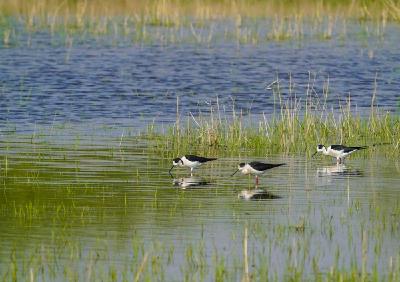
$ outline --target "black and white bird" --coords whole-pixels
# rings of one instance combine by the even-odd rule
[[[173,159],[173,164],[169,171],[170,175],[172,170],[175,166],[181,166],[188,167],[191,169],[191,173],[193,173],[194,168],[196,168],[207,162],[212,161],[218,159],[216,158],[211,158],[203,157],[192,155],[185,155],[180,158],[177,158]]]
[[[350,147],[342,145],[331,145],[326,148],[325,146],[321,144],[317,146],[317,151],[311,156],[313,157],[318,153],[320,152],[326,155],[334,157],[337,160],[337,164],[341,164],[345,162],[344,161],[345,157],[346,157],[354,152],[367,148],[367,146],[358,146]]]
[[[231,175],[234,176],[239,170],[242,174],[249,175],[247,174],[255,175],[256,181],[256,187],[258,184],[258,175],[260,175],[264,173],[268,170],[277,167],[284,165],[285,165],[285,163],[275,164],[264,163],[256,161],[252,161],[254,162],[246,163],[240,163],[237,170]]]

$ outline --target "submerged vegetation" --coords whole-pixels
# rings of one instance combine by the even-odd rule
[[[171,43],[192,42],[206,44],[222,40],[234,40],[238,42],[255,44],[273,40],[316,38],[321,39],[346,38],[348,33],[352,33],[349,23],[359,23],[359,29],[356,33],[380,37],[384,36],[388,22],[400,22],[400,3],[396,0],[374,1],[361,0],[355,1],[324,1],[320,0],[272,1],[197,1],[163,0],[141,1],[107,1],[103,0],[91,1],[84,0],[70,1],[45,0],[39,1],[12,1],[0,0],[0,30],[1,42],[7,46],[18,43],[23,32],[33,33],[48,30],[51,35],[58,34],[65,35],[66,44],[71,41],[71,36],[77,34],[86,37],[90,35],[96,37],[102,35],[122,36],[130,41],[139,43],[152,42]]]
[[[384,191],[378,190],[380,176],[376,164],[367,168],[374,172],[367,176],[319,177],[314,174],[316,167],[307,163],[291,163],[294,172],[278,175],[277,187],[269,186],[272,192],[282,196],[276,200],[244,202],[237,198],[237,194],[245,185],[246,180],[232,181],[226,179],[237,161],[227,158],[211,164],[218,175],[211,185],[192,190],[178,190],[173,187],[167,171],[171,160],[159,158],[158,153],[134,143],[137,139],[125,138],[112,142],[89,137],[78,138],[71,144],[55,145],[48,142],[45,134],[30,137],[8,136],[16,141],[0,143],[0,177],[1,181],[0,214],[2,242],[0,266],[0,280],[5,281],[51,281],[55,280],[84,281],[255,281],[259,280],[286,281],[398,281],[400,274],[400,255],[397,248],[399,231],[400,203],[397,196],[397,187],[390,187]],[[398,169],[381,160],[380,164],[389,170],[389,174],[395,175]],[[332,186],[317,186],[326,179],[334,180]],[[205,177],[214,172],[206,168],[200,172]]]
[[[223,155],[229,155],[230,148],[220,148],[221,159],[200,170],[199,175],[212,178],[212,184],[192,190],[181,190],[174,188],[168,175],[171,158],[160,158],[158,151],[138,143],[139,139],[123,136],[119,139],[78,136],[70,141],[61,140],[59,145],[53,136],[62,136],[63,129],[54,129],[52,137],[40,132],[23,138],[17,133],[10,133],[0,141],[0,215],[2,242],[0,266],[0,281],[51,281],[55,280],[84,281],[255,281],[259,280],[286,281],[398,281],[400,274],[400,256],[398,246],[400,203],[397,196],[398,167],[382,158],[379,163],[391,176],[382,179],[389,182],[388,189],[379,189],[382,178],[375,162],[364,162],[364,170],[372,172],[364,176],[352,175],[335,177],[318,176],[316,163],[294,162],[275,177],[275,185],[267,184],[270,191],[281,196],[275,200],[245,202],[237,199],[237,193],[247,186],[245,179],[233,180],[228,178],[239,157],[223,159]],[[332,181],[332,184],[318,186],[325,181]]]

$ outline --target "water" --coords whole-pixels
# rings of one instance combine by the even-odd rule
[[[399,187],[400,169],[398,161],[384,158],[379,148],[370,152],[358,152],[343,166],[338,166],[330,159],[322,156],[311,162],[304,156],[268,155],[267,162],[288,164],[261,175],[259,187],[254,187],[254,179],[238,174],[231,178],[239,162],[266,159],[244,149],[236,156],[210,150],[206,155],[220,158],[197,170],[193,178],[186,169],[175,169],[173,179],[168,173],[174,153],[155,148],[152,140],[140,139],[134,134],[151,123],[167,126],[175,121],[177,95],[182,116],[208,112],[218,101],[223,113],[231,113],[233,101],[237,111],[258,115],[274,113],[275,102],[271,91],[265,87],[279,77],[284,97],[297,96],[304,100],[308,82],[314,85],[313,95],[322,97],[322,89],[329,79],[328,107],[336,109],[351,95],[353,112],[368,114],[376,81],[377,93],[376,102],[381,108],[395,113],[399,106],[398,30],[389,24],[385,38],[353,40],[318,40],[275,42],[252,45],[226,41],[206,46],[187,43],[172,45],[132,43],[123,38],[112,45],[106,40],[76,40],[70,48],[53,41],[48,34],[39,32],[21,40],[28,43],[0,47],[0,190],[0,277],[10,280],[14,272],[19,279],[58,280],[133,280],[137,277],[150,280],[217,280],[220,274],[228,281],[240,280],[246,275],[245,264],[253,278],[266,277],[280,279],[297,274],[304,280],[338,271],[353,273],[356,277],[365,270],[368,276],[376,274],[384,281],[392,273],[400,273],[399,240]],[[290,80],[295,89],[289,93]]]
[[[381,275],[388,275],[390,262],[399,260],[398,223],[400,207],[398,197],[399,167],[389,160],[377,156],[365,159],[362,152],[342,166],[337,166],[333,160],[323,156],[310,163],[303,156],[285,157],[277,155],[268,157],[268,161],[274,163],[285,162],[287,165],[269,171],[261,177],[259,187],[254,188],[254,179],[238,174],[231,176],[240,161],[266,159],[245,155],[234,157],[222,157],[199,168],[192,178],[186,168],[173,169],[174,179],[168,175],[171,158],[162,158],[150,149],[131,138],[120,140],[105,137],[92,140],[82,138],[79,143],[61,144],[42,137],[24,139],[11,134],[1,144],[1,176],[2,184],[0,218],[1,223],[0,273],[6,274],[11,268],[10,254],[16,253],[18,265],[45,265],[46,271],[34,275],[58,280],[66,278],[70,267],[81,277],[87,277],[89,267],[99,277],[107,274],[111,266],[133,279],[137,269],[129,270],[126,265],[139,265],[147,252],[155,261],[152,268],[162,267],[155,273],[149,265],[144,272],[154,278],[162,274],[166,280],[179,280],[188,273],[209,280],[214,279],[218,258],[224,257],[229,279],[240,279],[243,274],[243,241],[246,228],[248,233],[248,251],[251,273],[260,273],[267,265],[269,277],[284,277],[288,267],[303,269],[305,278],[314,275],[312,261],[317,260],[319,271],[328,272],[333,265],[345,270],[353,263],[362,260],[362,235],[365,229],[367,236],[366,266],[370,273],[375,266]],[[269,192],[267,199],[255,200],[238,198],[245,193],[254,193],[257,189]],[[31,257],[44,256],[41,261],[26,262]],[[187,259],[190,248],[194,257]],[[92,261],[94,256],[98,257],[94,267]],[[195,186],[187,186],[188,182],[199,184]]]
[[[89,40],[81,42],[78,37],[71,46],[60,44],[47,33],[29,35],[30,44],[24,44],[26,38],[20,38],[21,44],[0,49],[0,119],[9,124],[17,126],[19,131],[31,130],[35,125],[70,122],[76,124],[115,124],[119,126],[132,126],[141,129],[151,122],[168,123],[176,119],[176,97],[180,96],[180,111],[182,116],[196,115],[200,112],[207,113],[219,97],[220,111],[231,112],[233,100],[236,108],[246,114],[250,112],[257,116],[265,112],[268,116],[274,112],[274,98],[271,90],[264,88],[279,77],[284,97],[295,96],[305,101],[308,84],[313,86],[312,95],[323,97],[324,83],[329,83],[328,108],[338,109],[351,95],[353,111],[363,115],[369,113],[376,82],[376,104],[382,108],[393,112],[398,110],[400,81],[397,60],[399,56],[398,31],[394,26],[388,26],[384,39],[377,37],[354,40],[330,40],[324,41],[312,39],[303,41],[271,42],[255,45],[238,45],[234,42],[225,42],[208,46],[184,43],[175,45],[150,44],[146,45],[127,42],[123,36],[115,45],[103,40]],[[290,83],[294,87],[291,94],[288,88]]]

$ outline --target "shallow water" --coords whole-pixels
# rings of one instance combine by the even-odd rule
[[[321,156],[312,161],[302,155],[257,157],[245,148],[236,156],[222,151],[219,159],[196,170],[193,178],[186,169],[176,168],[172,179],[168,173],[173,153],[156,151],[151,141],[137,137],[137,132],[153,121],[156,126],[169,125],[176,119],[176,104],[178,95],[181,117],[206,113],[218,102],[222,114],[230,114],[234,100],[235,110],[258,117],[263,113],[272,114],[277,105],[271,90],[265,88],[279,76],[283,96],[304,99],[308,83],[314,84],[312,94],[322,99],[322,89],[329,78],[328,108],[338,109],[351,93],[353,113],[368,114],[377,77],[377,105],[394,113],[399,108],[399,31],[396,26],[388,25],[385,37],[363,38],[355,40],[306,40],[264,43],[255,45],[226,41],[210,44],[142,44],[118,37],[112,45],[107,38],[76,39],[69,48],[44,32],[21,36],[19,44],[0,46],[0,265],[0,279],[36,280],[134,280],[139,274],[141,279],[170,281],[215,280],[237,281],[246,276],[245,265],[249,267],[250,278],[273,278],[297,277],[301,280],[330,275],[335,271],[373,276],[385,280],[392,273],[400,274],[399,235],[400,231],[399,160],[387,159],[378,148],[372,152],[356,152],[344,166],[338,166],[331,159]],[[231,176],[239,162],[252,160],[288,164],[261,175],[259,187],[254,187],[254,179],[238,174]],[[212,151],[203,154],[214,156]]]
[[[200,112],[207,113],[212,105],[216,106],[218,96],[221,112],[231,113],[233,100],[238,112],[242,110],[244,114],[252,113],[257,117],[264,112],[268,115],[274,113],[278,98],[272,94],[272,90],[265,88],[279,77],[283,97],[296,97],[305,102],[308,86],[310,95],[320,97],[321,103],[325,100],[322,89],[328,85],[327,108],[339,109],[351,95],[353,112],[368,115],[375,87],[377,91],[376,104],[386,110],[397,111],[399,106],[400,71],[397,61],[399,55],[399,32],[396,26],[389,25],[382,36],[361,36],[356,31],[362,28],[349,25],[349,34],[354,40],[342,39],[338,36],[331,40],[319,40],[313,39],[238,45],[235,41],[226,40],[208,45],[186,43],[169,45],[133,43],[122,36],[116,38],[116,43],[111,45],[108,37],[87,39],[77,36],[71,45],[63,44],[63,40],[44,32],[22,34],[16,45],[0,46],[0,119],[22,130],[32,131],[34,125],[71,122],[78,126],[81,122],[100,125],[112,124],[142,128],[150,122],[167,123],[176,120],[176,96],[180,97],[180,111],[182,116],[196,115]]]
[[[64,279],[72,268],[79,277],[87,277],[89,268],[98,277],[108,277],[111,268],[132,278],[137,268],[130,270],[126,266],[140,264],[145,254],[149,254],[154,261],[146,267],[143,275],[154,278],[162,274],[165,280],[181,280],[186,274],[208,280],[214,279],[219,259],[223,258],[228,279],[240,279],[243,275],[243,244],[245,229],[248,234],[249,271],[256,277],[264,272],[269,277],[283,278],[291,266],[302,270],[301,278],[314,276],[313,259],[322,273],[328,272],[333,265],[343,270],[361,267],[362,257],[366,258],[367,272],[371,273],[375,267],[383,278],[388,276],[390,264],[399,262],[399,234],[400,204],[398,194],[400,175],[400,163],[381,158],[377,152],[373,159],[365,158],[362,152],[348,160],[345,165],[337,166],[333,160],[322,156],[311,162],[300,156],[295,157],[271,156],[267,159],[247,156],[223,157],[196,170],[192,178],[186,168],[173,169],[174,179],[168,173],[171,162],[170,158],[161,158],[132,139],[120,140],[108,139],[83,140],[80,144],[61,145],[54,142],[45,142],[40,137],[24,139],[14,135],[1,144],[1,180],[2,184],[0,218],[1,224],[0,273],[7,276],[12,270],[13,252],[22,278],[35,266],[46,265],[43,273],[33,273],[37,278]],[[259,160],[275,163],[284,161],[287,165],[269,171],[260,177],[260,187],[254,187],[254,179],[238,174],[231,176],[240,161]],[[239,194],[255,192],[255,188],[268,191],[269,199],[262,200],[240,199]],[[176,185],[181,181],[204,182],[194,187]],[[362,236],[364,229],[366,233],[366,254],[362,253]],[[193,257],[189,259],[188,251],[192,249]]]

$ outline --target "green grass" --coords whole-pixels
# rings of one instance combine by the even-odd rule
[[[313,208],[305,215],[314,222],[307,223],[302,231],[298,231],[278,221],[268,222],[261,220],[243,224],[244,232],[238,232],[226,239],[236,246],[227,250],[216,248],[210,250],[209,238],[200,238],[183,244],[183,251],[175,251],[176,245],[172,243],[166,243],[158,239],[147,238],[135,233],[117,244],[111,242],[120,240],[120,238],[100,233],[89,241],[77,240],[71,231],[67,217],[61,220],[67,223],[63,229],[55,228],[48,242],[35,242],[33,246],[20,242],[19,246],[10,246],[9,256],[2,252],[2,262],[0,266],[0,280],[5,281],[42,281],[46,280],[89,281],[105,280],[110,281],[169,281],[174,280],[195,281],[229,281],[236,280],[253,281],[261,277],[270,281],[397,281],[400,274],[400,256],[389,257],[375,247],[384,244],[384,234],[388,232],[385,226],[393,224],[393,220],[387,217],[387,211],[376,211],[376,205],[358,207],[355,213],[350,211],[354,206],[342,212],[343,219],[341,225],[342,230],[352,230],[347,235],[349,250],[339,249],[340,243],[326,235],[326,230],[335,228],[331,220],[321,221],[321,227],[312,218],[316,216]],[[278,269],[273,263],[275,259],[272,255],[271,250],[279,250],[279,254],[287,260]],[[37,224],[38,218],[25,219],[15,215],[16,225],[26,225]],[[331,253],[325,255],[321,248],[321,241],[330,246]],[[321,258],[334,257],[331,263],[322,268]],[[374,213],[374,217],[370,219],[363,217],[364,213]],[[385,267],[380,270],[374,266],[379,261]],[[397,236],[399,226],[395,226],[393,236]],[[329,208],[322,208],[321,213],[329,213]],[[84,223],[81,228],[91,228],[89,223]],[[249,245],[249,250],[242,248],[245,244]],[[167,272],[171,268],[177,269],[173,272]],[[399,216],[397,208],[395,217]],[[256,249],[253,244],[258,244]],[[177,259],[182,254],[183,258]]]
[[[370,146],[369,155],[376,151],[388,157],[397,158],[399,154],[400,140],[400,116],[395,113],[385,112],[374,106],[376,94],[372,94],[371,101],[372,105],[368,113],[354,113],[350,96],[345,103],[338,102],[340,110],[333,110],[326,104],[327,96],[327,91],[320,97],[312,96],[308,89],[302,97],[299,93],[286,99],[282,98],[281,86],[277,83],[272,90],[276,104],[274,113],[257,113],[257,116],[250,112],[237,112],[233,102],[229,113],[225,112],[217,99],[213,103],[208,113],[201,113],[197,115],[190,114],[185,118],[178,110],[175,124],[163,130],[158,130],[153,124],[143,136],[151,144],[156,143],[157,150],[161,153],[166,152],[167,156],[183,154],[187,152],[197,152],[205,154],[224,154],[234,156],[244,151],[257,156],[276,154],[293,155],[309,155],[314,152],[317,144],[338,144]]]

